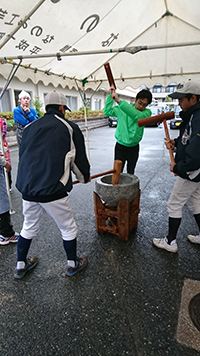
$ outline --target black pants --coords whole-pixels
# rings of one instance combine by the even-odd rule
[[[139,144],[135,146],[131,147],[124,146],[118,143],[116,143],[115,148],[115,160],[121,160],[122,162],[122,168],[121,172],[123,172],[124,166],[127,160],[127,173],[132,174],[134,174],[135,167],[139,156]]]
[[[2,214],[0,214],[0,234],[4,237],[9,237],[13,236],[15,232],[14,233],[13,227],[10,220],[10,215],[9,211]]]

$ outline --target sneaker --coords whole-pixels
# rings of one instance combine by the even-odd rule
[[[15,272],[14,277],[18,279],[20,279],[24,277],[24,276],[28,271],[33,269],[38,263],[39,262],[38,257],[34,256],[33,257],[29,257],[27,260],[27,264],[26,264],[25,268],[21,269],[15,269]]]
[[[178,251],[178,247],[176,241],[177,240],[173,240],[169,245],[166,237],[164,238],[160,238],[162,239],[156,238],[155,238],[152,240],[153,244],[157,247],[165,250],[169,252],[176,253]]]
[[[85,256],[83,256],[79,258],[78,259],[75,267],[73,267],[67,266],[67,268],[65,272],[67,276],[72,276],[76,274],[78,272],[86,267],[88,263],[88,258]]]
[[[6,245],[10,243],[16,243],[18,240],[19,233],[15,233],[13,236],[9,237],[2,237],[4,236],[0,235],[0,245]]]
[[[200,244],[200,235],[188,235],[187,237],[190,242],[193,243]]]

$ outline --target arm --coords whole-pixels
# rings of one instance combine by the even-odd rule
[[[89,182],[90,180],[90,165],[87,158],[84,140],[84,137],[81,131],[78,126],[74,127],[73,125],[73,138],[76,150],[76,154],[74,162],[72,167],[71,168],[76,177],[80,182],[85,183]]]
[[[29,117],[29,120],[28,120],[24,117],[23,112],[20,108],[19,106],[13,110],[13,115],[15,123],[17,122],[24,126],[25,126],[31,122],[29,121],[33,121],[37,119],[37,114],[35,110],[34,109],[30,110],[30,112],[25,114]]]
[[[193,172],[200,169],[200,154],[199,156],[200,148],[200,127],[199,116],[193,118],[192,123],[192,133],[188,144],[186,145],[185,150],[185,155],[184,159],[178,161],[176,165],[173,169],[173,171],[179,175],[183,174],[183,172],[186,174],[190,172]],[[174,140],[177,142],[177,155],[179,151],[179,146],[181,150],[181,142],[179,142],[181,138],[180,137],[178,141]]]
[[[150,109],[147,109],[147,108],[142,111],[137,110],[132,104],[130,104],[123,100],[119,104],[120,109],[126,114],[130,117],[136,121],[143,118],[151,116],[151,114],[152,114]]]
[[[112,97],[110,96],[112,95],[108,95],[108,97],[107,97],[104,109],[104,115],[108,116],[112,116],[116,117],[117,116],[118,108],[117,106],[113,107],[114,101]]]
[[[0,165],[1,165],[5,168],[7,172],[11,171],[12,168],[10,163],[6,161],[4,157],[2,156],[0,156]]]
[[[199,156],[200,148],[200,136],[195,135],[197,136],[190,139],[190,142],[186,148],[185,151],[185,159],[178,162],[177,163],[173,168],[173,172],[178,174],[179,175],[182,173],[180,172],[184,172],[186,173],[195,171],[199,169],[200,169],[200,154]]]
[[[36,110],[34,108],[30,108],[30,112],[28,113],[27,114],[28,117],[31,122],[36,120],[37,118],[38,120],[38,116]]]

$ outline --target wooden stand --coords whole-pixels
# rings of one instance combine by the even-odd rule
[[[113,207],[104,204],[96,192],[94,192],[94,207],[96,224],[96,228],[98,233],[108,232],[118,236],[120,241],[128,241],[129,237],[129,234],[132,229],[137,229],[138,219],[138,215],[140,211],[139,206],[140,194],[140,190],[138,195],[131,203],[127,200],[123,200],[119,201],[117,207]]]

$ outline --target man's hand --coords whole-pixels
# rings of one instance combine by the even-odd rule
[[[30,111],[29,107],[27,106],[23,106],[22,109],[27,113],[31,112]]]
[[[4,165],[4,169],[5,168],[7,172],[10,172],[12,168],[11,164],[9,162],[5,162],[7,163]]]
[[[172,149],[173,150],[175,146],[175,140],[172,139],[168,140],[165,139],[165,144],[167,148],[168,149]]]
[[[173,172],[173,169],[176,164],[175,162],[171,162],[170,165],[170,171]]]
[[[115,87],[112,85],[109,90],[111,95],[114,93],[115,93]]]

